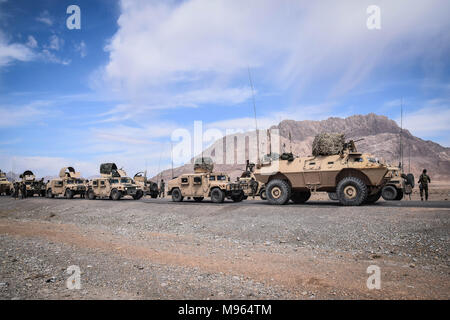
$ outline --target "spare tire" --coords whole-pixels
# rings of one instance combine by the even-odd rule
[[[395,200],[397,196],[397,190],[394,186],[390,185],[386,185],[388,186],[384,186],[382,190],[382,194],[381,194],[384,200],[389,201]]]
[[[407,176],[407,182],[410,186],[411,185],[412,188],[414,188],[415,182],[414,175],[412,173],[408,173]]]

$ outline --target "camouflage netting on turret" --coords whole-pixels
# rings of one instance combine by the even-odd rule
[[[344,134],[336,133],[322,133],[317,135],[316,135],[312,145],[312,152],[313,156],[326,155],[324,156],[331,155],[335,155],[340,153],[343,149],[345,143],[345,139]]]
[[[212,172],[214,168],[214,164],[211,158],[207,157],[202,157],[204,158],[199,158],[195,159],[194,164],[194,171],[197,172]]]

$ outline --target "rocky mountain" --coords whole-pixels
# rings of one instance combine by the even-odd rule
[[[279,129],[281,152],[291,150],[296,156],[307,156],[311,154],[311,146],[315,135],[322,132],[343,132],[347,139],[364,139],[356,143],[358,151],[367,152],[394,165],[398,165],[400,160],[400,135],[402,140],[404,171],[411,172],[418,178],[423,168],[427,168],[433,181],[447,182],[450,177],[450,149],[431,141],[426,141],[414,136],[406,129],[401,130],[396,122],[384,116],[371,113],[367,115],[355,115],[343,119],[334,117],[319,121],[304,120],[306,121],[283,120],[277,125],[269,129]],[[241,174],[245,166],[245,159],[256,160],[256,132],[247,132],[224,137],[216,141],[209,147],[203,151],[203,156],[212,156],[216,163],[215,170],[229,173],[233,179]],[[260,152],[265,154],[269,147],[265,131],[260,131]],[[193,171],[193,167],[191,163],[174,169],[174,176]],[[167,181],[172,177],[171,169],[163,171],[152,179],[162,178]],[[291,142],[288,138],[291,134]]]

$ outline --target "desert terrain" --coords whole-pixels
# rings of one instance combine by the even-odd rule
[[[0,299],[450,299],[449,241],[450,215],[449,189],[443,185],[431,190],[430,202],[419,202],[415,193],[410,200],[388,202],[381,200],[374,205],[361,207],[343,207],[321,195],[315,195],[305,205],[272,206],[265,201],[249,199],[241,203],[226,202],[222,204],[214,204],[206,200],[201,204],[190,201],[172,203],[170,199],[153,199],[146,197],[137,201],[125,199],[119,201],[103,200],[29,198],[20,201],[4,196],[0,198]],[[367,268],[373,264],[380,268],[381,288],[369,290],[366,285],[368,277]],[[70,276],[66,270],[73,265],[80,267],[81,289],[68,289],[65,282]]]

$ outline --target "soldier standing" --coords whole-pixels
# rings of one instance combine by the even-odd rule
[[[22,199],[26,198],[27,197],[27,193],[26,186],[25,182],[22,182],[21,187],[22,195]]]
[[[427,202],[428,198],[428,183],[431,183],[431,179],[430,178],[427,174],[427,170],[425,169],[424,169],[422,174],[420,175],[418,183],[419,183],[419,187],[420,191],[421,201],[423,201],[423,194],[425,191],[425,199]]]
[[[160,184],[159,196],[162,198],[165,197],[165,184],[163,179],[161,179]]]
[[[14,198],[17,199],[18,199],[19,194],[19,190],[20,186],[18,182],[14,182]]]

